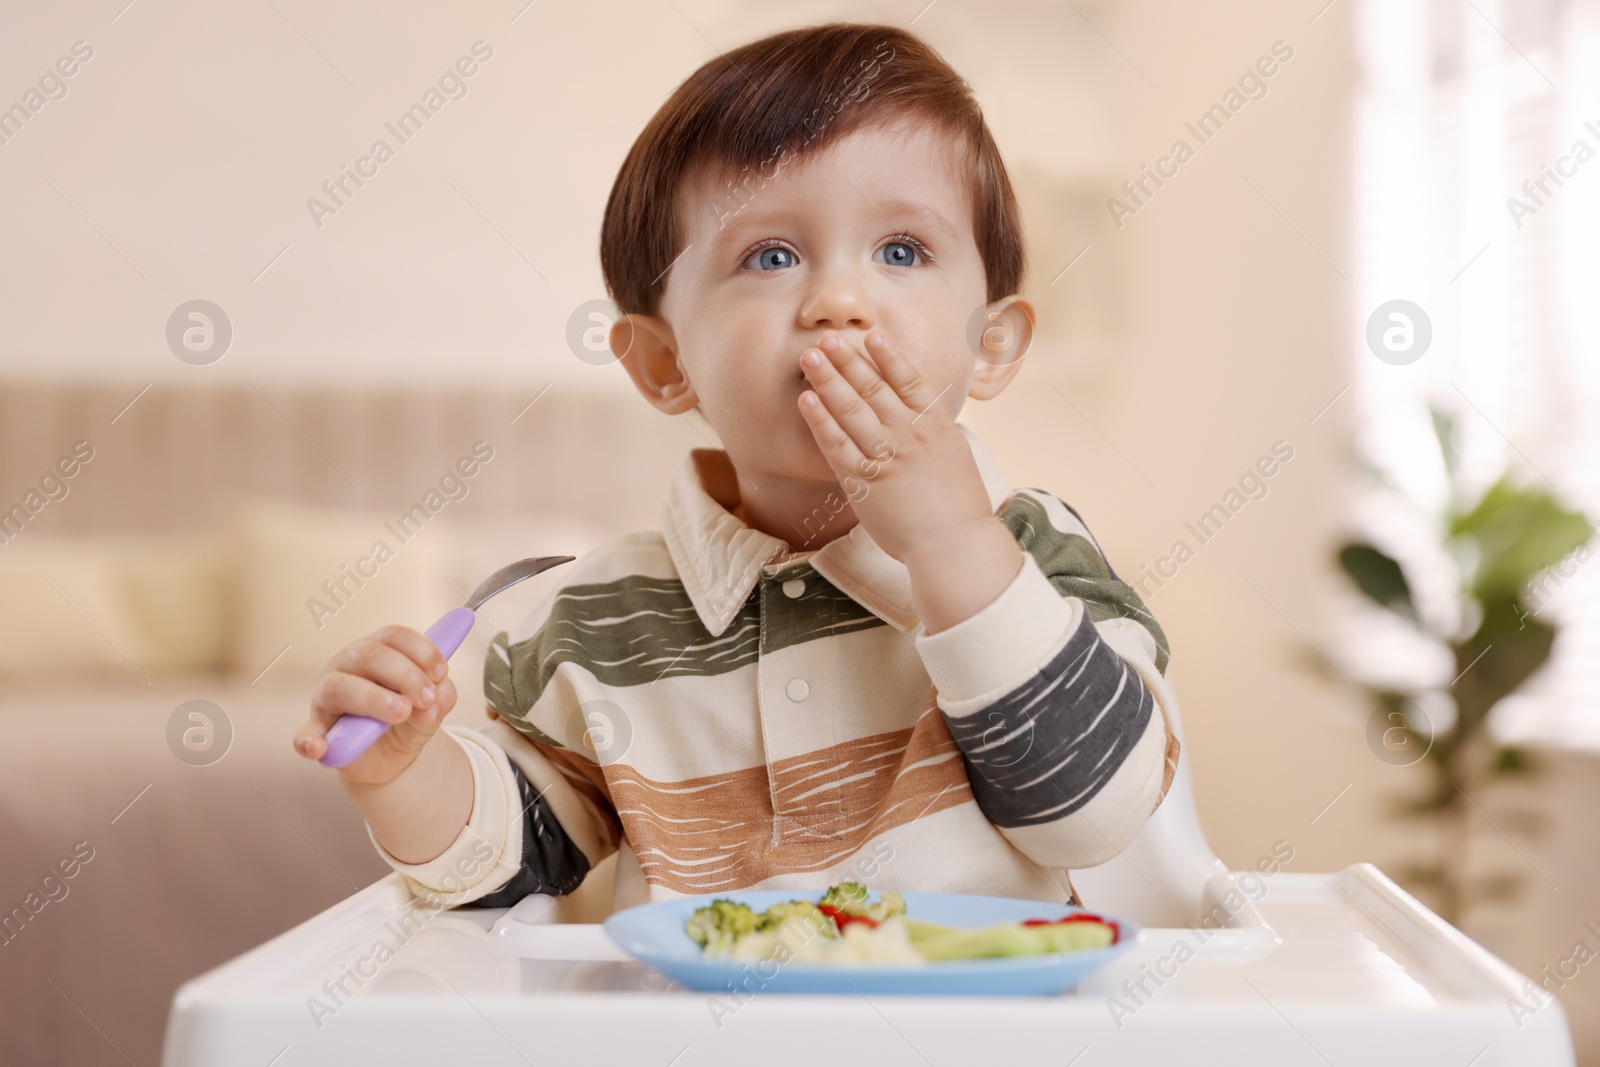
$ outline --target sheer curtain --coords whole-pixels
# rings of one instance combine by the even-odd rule
[[[1356,195],[1359,259],[1355,290],[1358,350],[1351,393],[1358,449],[1409,493],[1434,508],[1444,501],[1444,473],[1433,460],[1428,404],[1449,408],[1458,417],[1463,468],[1481,489],[1509,462],[1551,487],[1566,504],[1600,519],[1600,0],[1363,0],[1355,19],[1361,95],[1357,110]],[[1530,598],[1542,617],[1562,627],[1550,664],[1496,714],[1501,735],[1600,746],[1600,545],[1599,540],[1568,559]],[[1432,321],[1432,344],[1417,361],[1395,366],[1369,352],[1362,327],[1377,306],[1396,298],[1415,302]],[[1427,556],[1428,535],[1383,493],[1363,491],[1356,502],[1356,523],[1409,563]],[[1422,597],[1449,580],[1445,569],[1423,565],[1417,575]]]

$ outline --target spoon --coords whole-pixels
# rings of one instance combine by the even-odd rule
[[[574,556],[529,557],[499,569],[483,581],[472,593],[464,607],[452,609],[426,630],[425,634],[447,659],[457,650],[475,622],[475,612],[485,601],[524,580],[552,567],[574,560]],[[329,767],[342,767],[356,759],[393,724],[365,716],[349,714],[339,718],[326,734],[327,750],[318,762]]]

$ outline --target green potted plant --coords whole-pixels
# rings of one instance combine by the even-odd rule
[[[1447,412],[1431,411],[1439,455],[1451,491],[1442,510],[1410,504],[1428,516],[1457,575],[1455,611],[1419,612],[1403,565],[1371,543],[1355,540],[1338,548],[1338,563],[1358,590],[1428,640],[1439,643],[1453,660],[1452,680],[1404,684],[1350,676],[1373,703],[1367,739],[1381,759],[1398,764],[1420,763],[1427,776],[1422,793],[1399,798],[1396,814],[1432,823],[1438,846],[1434,859],[1396,871],[1401,881],[1429,893],[1440,916],[1455,924],[1475,902],[1512,897],[1520,885],[1516,875],[1468,877],[1468,853],[1475,817],[1488,818],[1479,806],[1485,793],[1501,780],[1536,773],[1537,763],[1525,749],[1497,742],[1487,727],[1491,709],[1517,689],[1548,659],[1558,630],[1525,601],[1530,582],[1588,542],[1593,529],[1585,515],[1566,509],[1549,491],[1508,470],[1480,494],[1471,493],[1463,483],[1454,442],[1455,424]],[[1538,829],[1538,816],[1528,811],[1503,812],[1495,824],[1527,836]],[[1453,706],[1453,721],[1434,724],[1422,708]],[[1405,496],[1374,467],[1365,465],[1369,473]],[[1460,620],[1453,628],[1436,621],[1443,616]]]

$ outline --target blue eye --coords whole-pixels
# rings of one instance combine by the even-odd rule
[[[760,263],[759,270],[766,271],[786,268],[794,265],[794,254],[777,242],[761,244],[746,257],[745,261],[747,265],[753,257]]]
[[[926,256],[925,250],[919,243],[903,238],[897,238],[884,246],[882,250],[887,254],[885,261],[889,265],[904,267],[915,266],[919,256]]]

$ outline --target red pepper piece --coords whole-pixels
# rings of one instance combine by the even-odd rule
[[[832,906],[818,904],[818,909],[830,917],[841,932],[845,926],[852,922],[858,922],[866,924],[870,929],[879,926],[879,921],[866,916],[849,915]]]
[[[1068,914],[1056,920],[1033,919],[1022,920],[1020,924],[1026,926],[1061,924],[1073,922],[1098,922],[1111,928],[1112,934],[1112,943],[1116,943],[1120,937],[1120,931],[1117,923],[1103,918],[1092,913],[1080,912]]]

